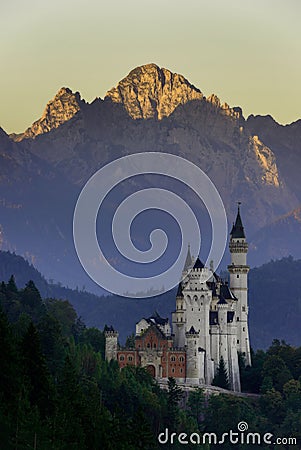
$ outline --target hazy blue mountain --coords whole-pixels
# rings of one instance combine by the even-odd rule
[[[175,74],[154,64],[148,64],[133,70],[113,88],[109,90],[104,99],[96,98],[90,105],[65,86],[48,103],[41,117],[23,133],[8,137],[4,131],[0,131],[0,225],[2,248],[12,250],[25,256],[37,266],[46,276],[72,286],[84,286],[97,294],[102,291],[87,276],[78,262],[73,243],[72,228],[73,213],[77,198],[84,184],[95,171],[109,162],[122,156],[143,151],[167,152],[184,157],[198,165],[215,183],[224,201],[230,225],[236,214],[236,201],[243,201],[243,219],[250,245],[249,263],[253,264],[268,261],[265,245],[258,245],[266,229],[272,254],[280,257],[288,253],[277,245],[278,239],[270,225],[299,206],[299,177],[296,170],[287,169],[276,140],[269,139],[250,118],[246,122],[239,107],[232,108],[213,95],[207,97],[181,75]],[[129,182],[114,195],[99,214],[100,220],[109,216],[118,204],[120,193],[124,198],[135,189],[147,186],[164,187],[164,182],[147,176],[146,179]],[[126,263],[114,254],[108,229],[100,234],[117,264],[127,270]],[[299,126],[297,122],[287,128],[291,137],[287,148],[292,153],[298,140]],[[141,221],[135,240],[147,246],[148,236],[142,235],[149,225],[149,217]],[[186,192],[185,197],[201,217],[204,210],[192,193]],[[170,227],[168,220],[153,217],[154,226]],[[210,236],[204,226],[203,241],[209,246]],[[169,188],[177,192],[177,184],[170,183]],[[292,248],[293,256],[299,256],[297,248]],[[171,243],[178,238],[171,234]],[[224,267],[228,262],[228,254],[224,260]]]
[[[267,348],[275,338],[282,339],[295,346],[300,346],[301,338],[300,322],[301,318],[301,279],[298,275],[301,270],[301,260],[294,260],[290,257],[276,261],[272,261],[258,268],[251,269],[249,276],[249,308],[250,312],[249,325],[251,344],[253,348]],[[89,326],[93,326],[103,329],[105,324],[111,325],[120,332],[120,341],[124,342],[126,337],[135,331],[135,324],[141,317],[148,317],[156,311],[163,317],[169,317],[175,306],[175,300],[176,290],[170,291],[162,295],[148,299],[132,299],[115,296],[104,296],[98,297],[90,293],[66,288],[60,285],[49,284],[37,270],[20,256],[6,252],[0,252],[0,280],[7,281],[13,273],[18,287],[23,287],[31,278],[39,289],[43,297],[51,297],[69,300],[83,320]]]

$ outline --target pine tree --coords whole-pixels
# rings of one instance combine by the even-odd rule
[[[212,382],[213,385],[216,386],[226,389],[230,390],[230,385],[226,366],[223,357],[221,356],[218,368],[215,376]]]
[[[181,399],[182,399],[183,393],[181,389],[176,383],[175,379],[173,377],[169,377],[168,380],[168,394],[167,399],[168,417],[168,421],[170,425],[170,428],[176,428],[176,426],[179,420],[179,406],[178,406]]]
[[[37,330],[31,321],[26,333],[23,338],[21,344],[21,350],[23,366],[24,383],[27,385],[29,393],[29,399],[32,406],[36,404],[42,417],[47,415],[50,412],[52,405],[50,400],[53,394],[49,373],[46,364],[45,358],[42,353],[39,335]]]

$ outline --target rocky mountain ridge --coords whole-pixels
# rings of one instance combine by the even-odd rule
[[[11,134],[12,139],[17,142],[30,138],[32,139],[41,134],[47,133],[53,129],[57,128],[65,122],[69,120],[85,105],[85,101],[82,100],[79,92],[74,93],[68,88],[62,87],[57,93],[53,99],[48,102],[41,118],[34,122],[24,133],[16,134]]]
[[[0,156],[8,146],[14,150],[6,151],[6,158],[2,166],[2,175],[7,172],[7,178],[3,182],[4,200],[13,201],[15,196],[8,193],[8,186],[14,179],[16,189],[23,189],[22,183],[26,186],[27,180],[32,180],[32,194],[27,193],[23,219],[39,238],[40,255],[45,254],[45,260],[50,248],[58,250],[56,273],[66,268],[66,256],[74,251],[72,239],[72,213],[77,196],[88,178],[99,168],[111,161],[127,154],[152,151],[172,153],[184,157],[198,165],[214,182],[223,199],[229,219],[235,216],[236,201],[241,200],[245,206],[244,222],[250,237],[299,205],[300,201],[291,186],[298,185],[298,179],[285,171],[285,158],[281,158],[281,150],[272,139],[264,134],[265,127],[261,127],[250,118],[244,119],[241,108],[223,104],[214,93],[206,98],[200,90],[192,85],[182,75],[174,74],[153,64],[148,64],[135,69],[107,93],[104,100],[97,98],[89,104],[82,100],[79,93],[73,93],[69,88],[62,88],[48,104],[41,118],[19,136],[12,135],[10,140],[4,132],[0,133]],[[12,224],[13,216],[3,224],[4,234],[17,243],[14,248],[23,255],[29,249],[33,239],[20,243],[20,235],[16,240]],[[32,217],[38,201],[35,193],[37,189],[49,200],[39,203],[40,214],[35,214],[35,225],[32,224]],[[56,195],[49,195],[51,176],[55,185]],[[289,150],[293,155],[297,140],[291,139]],[[30,168],[26,175],[21,173],[24,164]],[[37,265],[45,273],[49,273],[48,266]],[[261,251],[259,259],[264,263],[264,255]],[[298,124],[288,129],[298,131]],[[68,258],[68,265],[71,271],[72,262]],[[16,172],[14,165],[21,168]],[[39,222],[39,232],[35,229]],[[59,192],[67,193],[61,197]],[[8,214],[5,208],[3,214]]]
[[[133,70],[124,78],[119,82],[117,86],[108,91],[105,98],[112,100],[113,102],[123,104],[130,117],[134,119],[142,119],[157,118],[160,120],[164,117],[168,117],[180,105],[196,99],[200,100],[204,97],[201,91],[191,84],[181,75],[175,74],[164,68],[160,68],[155,64],[147,64]]]
[[[256,116],[250,115],[246,121],[246,125],[251,134],[257,134],[264,143],[273,150],[276,158],[278,167],[289,188],[295,193],[301,203],[301,185],[300,181],[301,153],[301,120],[285,125],[278,124],[271,116]]]

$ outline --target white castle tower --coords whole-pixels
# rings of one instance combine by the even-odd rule
[[[110,327],[109,329],[105,331],[105,351],[106,359],[109,361],[113,360],[117,360],[118,343],[118,339],[119,333],[112,328],[114,327]]]
[[[209,328],[210,328],[210,307],[212,300],[212,291],[208,285],[207,281],[213,277],[213,273],[207,268],[205,268],[201,261],[197,258],[192,268],[184,268],[183,275],[187,274],[183,281],[179,286],[176,299],[176,311],[172,314],[174,337],[174,341],[176,346],[187,348],[187,381],[196,384],[211,384],[214,374],[214,363],[211,356],[211,348]]]
[[[230,288],[237,299],[235,311],[237,330],[237,350],[244,356],[246,365],[251,365],[251,359],[249,338],[248,325],[248,273],[250,268],[247,264],[247,258],[248,246],[240,214],[240,202],[239,202],[236,220],[231,230],[229,247],[231,255],[231,264],[227,267],[230,274]]]

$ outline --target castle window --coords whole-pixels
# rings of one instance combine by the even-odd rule
[[[237,274],[237,278],[239,278],[239,274]]]
[[[171,356],[170,359],[170,361],[175,362],[176,361],[176,357],[175,356]]]
[[[184,362],[184,357],[182,356],[180,356],[179,359],[180,362]]]
[[[155,344],[154,342],[153,347],[156,348],[156,343]]]
[[[239,317],[237,317],[237,321],[239,321]]]
[[[245,327],[243,327],[243,331],[245,331]]]
[[[237,344],[239,344],[239,340],[237,340]]]
[[[172,367],[172,373],[176,372],[175,371],[174,367],[173,369]]]
[[[147,343],[147,348],[150,348],[151,347],[150,343]]]
[[[128,357],[128,361],[133,361],[133,358],[130,354]]]
[[[120,355],[119,359],[120,361],[124,361],[125,357],[124,359],[124,355]]]
[[[193,312],[193,307],[192,310]]]
[[[183,369],[181,367],[180,372],[181,373],[183,373]]]
[[[245,306],[242,306],[242,311],[245,312],[246,310]]]

